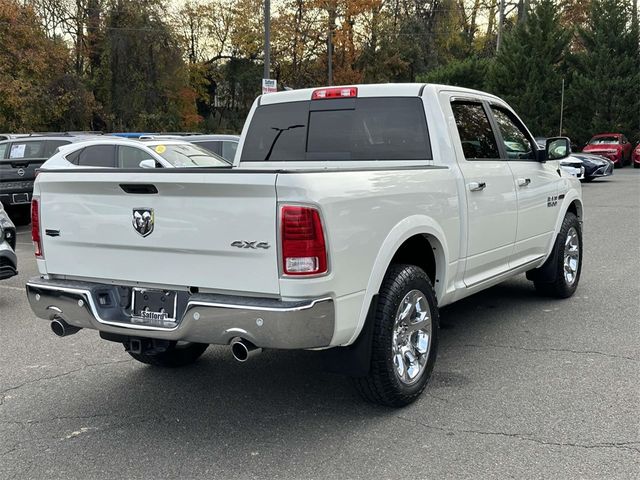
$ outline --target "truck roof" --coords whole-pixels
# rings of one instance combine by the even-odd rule
[[[420,96],[426,89],[430,89],[435,92],[443,90],[458,92],[475,96],[488,96],[497,99],[494,95],[484,92],[466,88],[446,85],[417,83],[389,83],[385,84],[361,84],[334,86],[323,86],[319,87],[285,91],[273,93],[265,94],[260,97],[260,104],[264,105],[280,103],[311,100],[312,95],[314,91],[326,89],[338,89],[357,88],[357,97],[361,98],[368,97],[395,97]]]

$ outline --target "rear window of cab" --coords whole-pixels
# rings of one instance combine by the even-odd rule
[[[426,120],[422,100],[417,97],[379,97],[375,98],[351,98],[282,103],[259,106],[254,113],[242,151],[241,161],[248,162],[277,161],[341,161],[426,160],[432,157]]]

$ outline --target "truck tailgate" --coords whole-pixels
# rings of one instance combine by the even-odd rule
[[[237,291],[268,294],[279,294],[276,228],[276,173],[208,172],[85,172],[44,172],[38,178],[38,193],[40,197],[40,225],[47,273],[107,281],[206,288],[224,291]]]

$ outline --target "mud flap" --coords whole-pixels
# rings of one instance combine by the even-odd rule
[[[531,281],[546,283],[552,283],[556,281],[558,269],[557,270],[558,260],[558,253],[560,250],[559,242],[561,242],[560,236],[558,235],[554,244],[551,255],[549,257],[541,267],[526,272],[526,278]]]
[[[358,338],[352,345],[345,347],[336,347],[321,352],[324,369],[329,372],[354,377],[364,377],[369,373],[371,361],[371,354],[373,334],[373,318],[377,308],[378,297],[376,294],[372,299],[364,326]]]

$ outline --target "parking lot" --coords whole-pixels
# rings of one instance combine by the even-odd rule
[[[28,306],[23,285],[36,271],[28,227],[19,227],[18,247],[20,275],[0,284],[0,478],[401,478],[638,478],[640,474],[640,283],[640,171],[626,168],[609,177],[583,186],[586,217],[584,228],[584,268],[578,293],[564,302],[540,297],[524,275],[443,309],[440,351],[430,386],[417,402],[400,411],[364,404],[346,378],[325,373],[315,352],[269,351],[242,365],[233,360],[227,347],[211,347],[197,364],[183,369],[160,370],[133,361],[120,345],[101,341],[95,331],[84,331],[67,338],[55,338],[46,322],[36,319]]]

